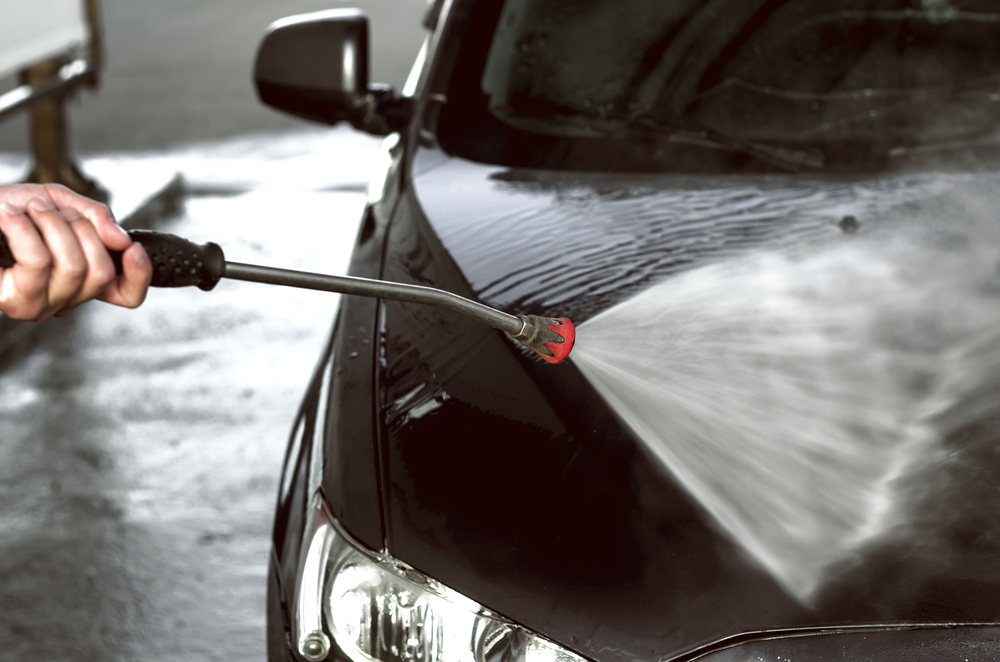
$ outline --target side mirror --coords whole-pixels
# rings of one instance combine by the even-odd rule
[[[360,130],[379,135],[401,130],[407,124],[412,113],[412,99],[397,97],[389,85],[369,85],[368,66],[368,17],[363,11],[356,9],[335,9],[294,16],[279,20],[269,26],[258,48],[254,71],[254,76],[259,97],[263,103],[302,118],[329,124],[347,121]]]

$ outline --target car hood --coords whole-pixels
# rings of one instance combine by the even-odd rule
[[[1000,529],[988,514],[1000,505],[996,488],[999,384],[980,384],[974,399],[977,415],[940,428],[945,456],[928,510],[906,536],[881,536],[829,568],[808,592],[797,592],[734,536],[708,506],[641,444],[571,360],[556,367],[541,363],[498,332],[432,308],[386,302],[382,319],[379,406],[383,509],[387,548],[392,554],[480,603],[597,661],[668,659],[731,639],[806,628],[921,623],[992,623],[1000,612]],[[401,201],[389,232],[384,277],[442,287],[508,311],[569,317],[579,324],[651,286],[710,263],[726,262],[755,251],[852,241],[852,215],[863,233],[881,223],[902,222],[920,208],[946,213],[956,190],[991,190],[1000,180],[989,175],[902,175],[856,179],[790,176],[636,176],[513,170],[472,163],[423,148],[412,162],[412,192]],[[947,230],[934,239],[949,243]]]

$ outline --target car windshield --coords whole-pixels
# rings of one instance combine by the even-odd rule
[[[470,9],[463,43],[442,116],[441,134],[444,145],[471,159],[507,165],[589,170],[650,171],[861,171],[930,164],[995,162],[1000,150],[1000,15],[995,3],[982,0],[510,0],[477,0]]]

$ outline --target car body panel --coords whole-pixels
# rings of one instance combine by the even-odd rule
[[[325,422],[327,439],[337,439],[337,444],[326,444],[323,489],[332,511],[349,529],[356,538],[374,549],[380,549],[384,536],[381,520],[378,458],[376,450],[374,402],[375,384],[374,366],[377,351],[374,340],[377,321],[377,301],[362,297],[343,297],[335,327],[330,380],[330,403]],[[360,245],[361,259],[356,260],[350,275],[372,278],[378,274],[380,253],[376,246],[369,250]],[[376,244],[374,237],[367,243]],[[376,256],[368,259],[370,253]]]
[[[671,657],[735,635],[784,629],[894,623],[992,622],[1000,612],[999,573],[983,567],[969,574],[984,557],[948,534],[974,525],[971,512],[958,512],[940,523],[941,553],[898,555],[913,539],[883,541],[826,577],[816,600],[805,603],[792,595],[714,524],[709,514],[639,445],[572,364],[551,367],[533,359],[496,331],[432,308],[387,302],[384,311],[381,413],[388,552],[487,606],[596,660]],[[758,249],[853,241],[837,224],[846,213],[887,225],[911,212],[913,204],[939,204],[954,185],[995,186],[995,175],[844,177],[747,176],[719,177],[633,176],[521,171],[477,164],[428,151],[416,157],[415,174],[389,232],[385,278],[439,287],[509,310],[584,320],[653,283],[718,259],[732,259]],[[964,462],[978,462],[998,430],[995,415],[965,448]],[[984,496],[989,486],[981,481],[962,489]],[[964,567],[949,567],[944,558],[965,558]]]
[[[431,307],[344,297],[333,342],[329,405],[316,405],[322,386],[314,383],[306,399],[306,415],[324,421],[323,495],[343,527],[371,550],[384,551],[495,611],[597,662],[692,657],[714,647],[720,660],[854,654],[883,660],[887,651],[943,650],[988,659],[993,628],[952,628],[956,622],[993,623],[1000,619],[1000,535],[990,516],[997,511],[997,384],[975,404],[984,412],[976,426],[946,428],[941,436],[951,459],[912,536],[881,539],[825,576],[814,600],[797,599],[715,524],[707,510],[647,453],[571,362],[549,367],[492,329]],[[579,324],[650,286],[701,266],[752,252],[851,241],[838,224],[848,214],[860,220],[862,230],[902,222],[917,210],[930,208],[947,217],[962,186],[989,193],[1000,185],[996,174],[910,173],[860,176],[784,175],[631,175],[504,168],[453,157],[436,146],[434,127],[457,45],[443,37],[472,2],[447,2],[415,94],[420,99],[413,125],[393,147],[384,189],[365,213],[350,273],[442,288],[511,312],[569,317]],[[286,472],[297,477],[279,504],[272,615],[292,584],[303,504],[310,453],[290,453]],[[934,626],[924,630],[881,628],[907,624]]]

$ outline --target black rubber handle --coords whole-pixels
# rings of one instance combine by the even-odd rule
[[[173,287],[196,286],[205,291],[213,289],[225,272],[225,259],[223,251],[217,244],[210,242],[200,245],[174,235],[146,230],[134,230],[127,232],[133,240],[143,245],[152,262],[153,268],[152,287]],[[4,235],[0,232],[0,267],[8,268],[14,265],[15,261]],[[109,251],[118,273],[122,272],[121,251]]]

